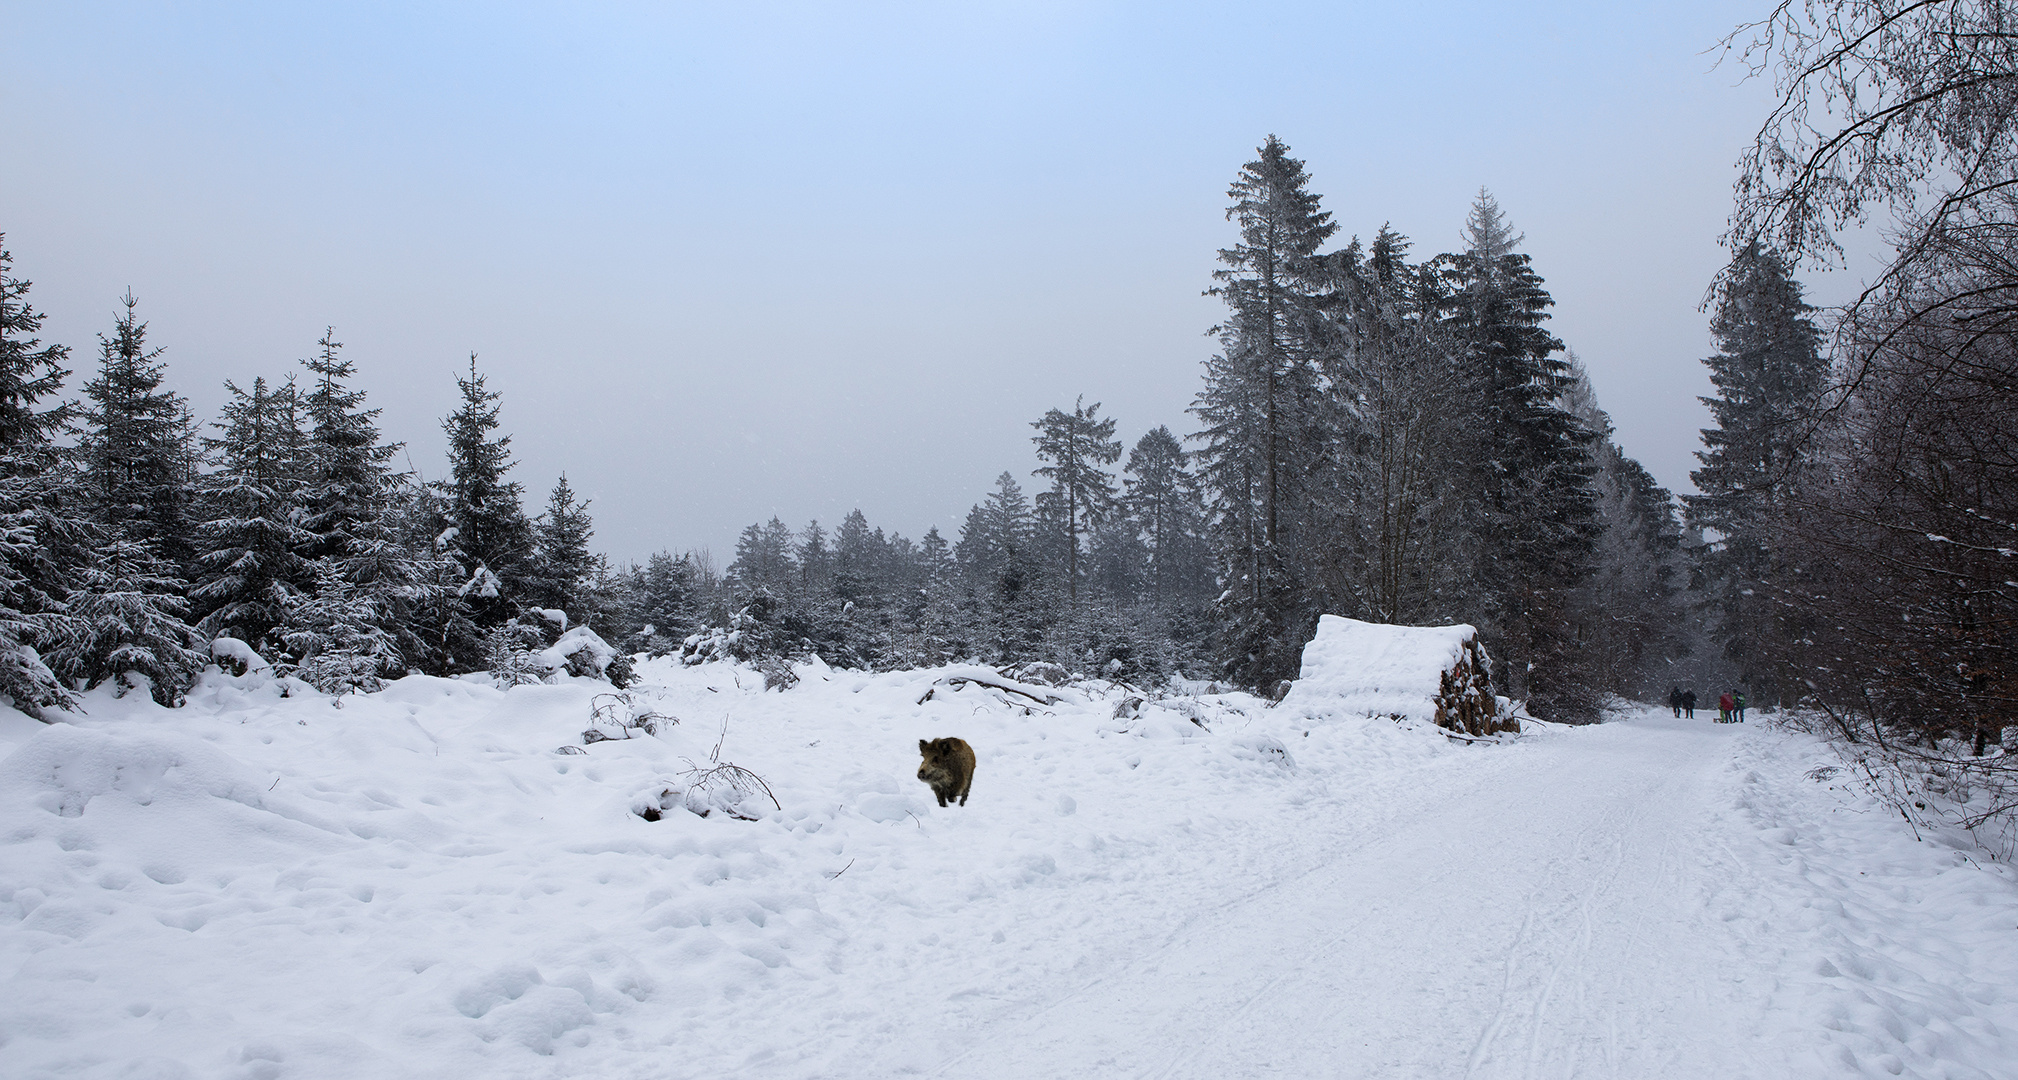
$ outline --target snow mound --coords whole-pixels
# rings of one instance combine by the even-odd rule
[[[609,665],[616,655],[616,650],[585,625],[566,631],[550,646],[537,654],[535,664],[550,677],[565,671],[579,675],[588,675],[584,667],[593,668],[593,677],[602,677]],[[587,665],[577,662],[570,672],[570,660],[581,654]]]
[[[1485,655],[1470,624],[1424,627],[1375,624],[1338,616],[1323,615],[1313,639],[1304,649],[1300,674],[1280,706],[1314,717],[1385,717],[1423,721],[1474,735],[1488,735],[1506,721],[1503,710],[1485,683]]]

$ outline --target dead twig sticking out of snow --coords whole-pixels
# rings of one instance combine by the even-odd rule
[[[760,795],[772,802],[774,809],[781,810],[782,806],[767,782],[753,772],[735,764],[717,764],[710,767],[701,767],[689,761],[690,766],[676,782],[666,784],[640,804],[634,804],[634,813],[648,821],[660,821],[663,811],[680,808],[705,819],[718,811],[728,817],[746,821],[759,821],[758,813],[751,813],[748,804]]]
[[[829,875],[830,880],[836,879],[844,873],[849,868],[851,868],[855,860],[851,858],[850,863],[843,867],[841,870]]]
[[[686,789],[690,805],[697,794],[707,804],[741,820],[758,820],[756,816],[745,813],[741,804],[760,793],[772,802],[774,809],[782,810],[782,806],[766,782],[754,772],[733,764],[719,764],[710,769],[690,771],[687,775],[693,778]]]
[[[662,728],[678,724],[678,717],[660,714],[650,708],[637,706],[628,691],[596,694],[591,702],[592,726],[583,732],[583,744],[634,738],[642,735],[657,735]]]

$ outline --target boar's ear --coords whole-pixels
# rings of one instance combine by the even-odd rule
[[[929,743],[923,739],[919,739],[919,747],[922,753],[923,752],[929,751],[930,747]]]

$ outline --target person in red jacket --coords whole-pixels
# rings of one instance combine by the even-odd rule
[[[1726,691],[1719,698],[1720,722],[1725,723],[1732,722],[1732,717],[1735,710],[1734,698],[1732,692]]]

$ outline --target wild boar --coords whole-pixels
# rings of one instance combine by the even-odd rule
[[[950,798],[964,806],[970,790],[976,761],[973,749],[962,739],[950,737],[918,742],[922,759],[917,776],[932,788],[941,807],[947,806]]]

